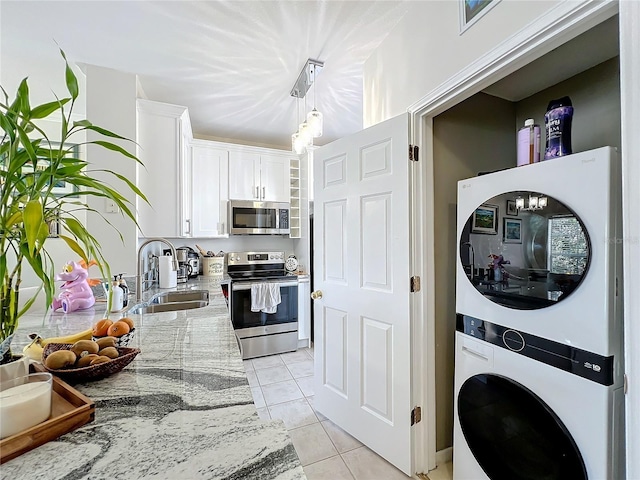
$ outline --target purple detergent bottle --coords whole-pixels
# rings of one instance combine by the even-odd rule
[[[546,138],[545,160],[571,154],[572,153],[571,140],[571,130],[573,111],[572,103],[569,97],[567,96],[550,102],[545,116]]]

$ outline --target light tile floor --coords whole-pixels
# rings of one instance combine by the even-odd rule
[[[300,349],[296,352],[244,360],[245,369],[259,416],[264,419],[281,419],[288,430],[305,472],[309,480],[406,480],[408,477],[313,409],[314,388],[313,383],[313,349]],[[440,468],[430,473],[434,480],[449,480],[450,469]]]

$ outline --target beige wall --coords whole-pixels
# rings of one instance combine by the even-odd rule
[[[436,451],[452,446],[453,440],[453,390],[455,315],[455,298],[456,230],[457,180],[476,176],[479,171],[488,171],[513,166],[515,162],[515,139],[513,128],[516,107],[510,102],[483,94],[478,94],[433,119],[435,187],[434,191],[435,217],[435,249],[437,253],[435,262],[436,296],[435,310],[436,318]]]
[[[561,2],[542,0],[502,0],[460,36],[460,31],[458,2],[453,0],[412,2],[410,11],[368,59],[364,65],[363,122],[365,127],[369,126],[407,111],[408,107],[544,13]]]
[[[570,96],[574,109],[572,124],[572,146],[574,152],[584,151],[605,146],[620,147],[620,119],[621,115],[619,58],[615,57],[580,74],[570,78],[538,93],[520,101],[516,105],[516,128],[523,126],[525,119],[532,118],[544,129],[544,115],[550,100],[560,98],[566,95]],[[544,143],[541,148],[544,152]]]

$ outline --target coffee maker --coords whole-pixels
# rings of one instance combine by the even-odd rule
[[[176,259],[178,263],[177,276],[177,283],[186,283],[189,277],[190,267],[188,261],[188,250],[183,247],[181,248],[176,248]],[[170,255],[171,251],[167,249],[162,252],[166,255]]]
[[[188,259],[187,261],[190,267],[189,270],[189,278],[194,278],[198,276],[200,272],[200,258],[198,254],[194,251],[191,248],[188,253]]]

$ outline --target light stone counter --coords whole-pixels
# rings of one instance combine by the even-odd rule
[[[262,421],[257,415],[219,281],[208,277],[200,277],[182,285],[178,289],[209,289],[211,301],[207,307],[181,311],[130,316],[136,324],[136,333],[130,347],[138,347],[142,351],[131,364],[119,373],[102,380],[74,385],[97,404],[95,421],[0,466],[1,479],[114,479],[118,478],[193,479],[305,479],[304,472],[282,421]],[[64,335],[90,328],[94,321],[104,317],[105,305],[96,304],[92,309],[66,315],[59,313],[45,315],[31,314],[21,319],[14,346],[17,353],[28,340],[27,333],[38,332],[44,337]],[[111,314],[114,320],[125,314]],[[157,290],[145,294],[148,299]]]

